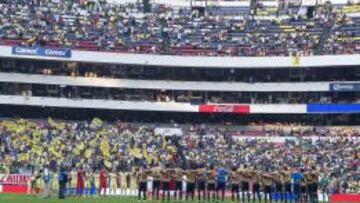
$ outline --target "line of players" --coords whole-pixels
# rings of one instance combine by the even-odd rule
[[[174,193],[174,199],[183,200],[183,186],[184,176],[186,177],[185,200],[189,199],[193,200],[197,191],[198,200],[209,201],[222,200],[224,202],[226,185],[229,184],[231,189],[231,195],[232,201],[236,201],[249,202],[255,202],[256,199],[261,202],[263,193],[263,198],[265,202],[273,202],[273,197],[272,193],[278,195],[276,199],[281,200],[281,202],[289,202],[293,201],[298,202],[305,201],[318,202],[318,198],[317,194],[318,188],[318,177],[316,173],[310,171],[305,173],[303,170],[297,171],[293,171],[285,167],[284,170],[273,172],[264,172],[260,171],[255,168],[249,169],[245,166],[242,168],[233,168],[229,171],[222,167],[215,169],[214,167],[193,169],[189,170],[184,170],[180,168],[166,168],[156,167],[150,168],[142,167],[135,170],[135,174],[138,182],[138,200],[146,200],[147,183],[150,176],[153,178],[152,199],[159,200],[159,192],[162,184],[162,200],[164,201],[166,195],[169,202],[170,198],[170,184],[171,180],[175,180]],[[250,182],[252,183],[252,196],[250,192]],[[293,194],[293,198],[288,197]]]

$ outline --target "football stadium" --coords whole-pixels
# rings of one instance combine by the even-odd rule
[[[0,203],[123,203],[144,202],[193,203],[197,202],[238,203],[345,203],[360,202],[360,0],[0,0]]]

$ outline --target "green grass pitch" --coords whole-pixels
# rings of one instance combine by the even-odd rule
[[[55,197],[47,198],[39,197],[35,197],[30,195],[22,194],[6,194],[2,193],[4,194],[0,194],[0,203],[158,203],[205,203],[204,201],[198,202],[200,201],[177,201],[171,200],[170,202],[166,201],[153,201],[149,200],[145,201],[138,201],[136,197],[113,196],[103,197],[74,197],[68,198],[64,200],[60,200]],[[218,203],[235,203],[228,199],[227,200],[223,202],[219,201]],[[259,203],[258,201],[255,203]],[[336,202],[339,203],[341,202]]]
[[[0,194],[0,203],[139,203],[158,203],[156,202],[163,203],[199,203],[199,201],[175,201],[171,200],[170,202],[166,201],[153,201],[149,200],[145,201],[138,201],[137,198],[133,197],[126,197],[122,196],[122,197],[117,196],[101,197],[74,197],[68,198],[64,200],[60,200],[55,197],[48,198],[36,197],[30,195],[18,194]],[[223,202],[226,203],[232,203],[229,199]],[[204,201],[201,201],[201,203],[204,203]],[[218,202],[221,203],[221,201]]]

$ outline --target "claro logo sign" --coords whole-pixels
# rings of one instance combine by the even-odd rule
[[[360,83],[331,83],[330,86],[330,91],[360,91]]]
[[[17,47],[12,47],[12,54],[15,55],[28,55],[41,56],[56,57],[67,58],[71,58],[71,50],[69,49],[55,49],[51,48],[35,47],[27,47],[15,46]]]

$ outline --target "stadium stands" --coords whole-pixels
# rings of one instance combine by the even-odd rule
[[[46,167],[54,174],[62,170],[68,170],[73,179],[68,187],[73,189],[77,172],[86,174],[87,180],[105,168],[111,173],[126,173],[135,176],[133,172],[142,166],[151,167],[198,169],[204,167],[246,168],[263,173],[301,169],[320,177],[330,177],[330,183],[320,190],[325,193],[360,193],[359,177],[360,163],[360,76],[358,55],[360,48],[360,5],[321,2],[313,8],[295,1],[213,1],[203,8],[201,0],[189,6],[181,0],[173,2],[176,6],[157,0],[152,3],[150,12],[143,12],[142,4],[129,0],[125,3],[83,0],[0,0],[0,174],[17,174],[35,177]]]
[[[161,6],[155,7],[153,13],[147,14],[135,13],[136,9],[133,4],[127,5],[107,4],[98,10],[89,4],[84,4],[50,1],[46,5],[40,4],[26,4],[22,1],[6,1],[0,5],[1,11],[0,43],[8,45],[29,44],[33,46],[38,45],[53,47],[67,47],[77,49],[138,53],[189,55],[226,56],[288,56],[296,53],[302,55],[311,55],[320,53],[333,54],[346,54],[353,50],[355,45],[348,45],[343,41],[356,40],[356,17],[345,17],[344,14],[320,7],[315,12],[314,17],[310,19],[296,13],[292,14],[283,14],[277,17],[263,18],[244,14],[237,18],[224,16],[228,11],[217,11],[208,16],[202,16],[195,12],[191,13],[187,12],[183,9],[174,10],[169,7]],[[334,19],[342,22],[346,20],[349,28],[342,26],[335,28]],[[322,51],[316,52],[321,43],[326,43]],[[328,37],[321,38],[331,32]],[[333,43],[330,49],[328,43]],[[344,12],[349,8],[343,8]]]
[[[317,170],[330,174],[332,181],[329,188],[332,192],[359,192],[356,184],[357,171],[360,166],[358,161],[359,155],[359,142],[356,138],[359,134],[358,130],[347,128],[310,128],[301,126],[285,127],[281,135],[288,135],[287,139],[280,142],[273,142],[250,139],[235,139],[228,134],[232,131],[209,127],[204,125],[183,127],[179,136],[171,135],[171,128],[174,133],[179,127],[164,128],[148,125],[133,125],[121,122],[107,123],[95,117],[91,122],[55,121],[50,118],[46,120],[1,120],[0,127],[0,156],[2,160],[2,170],[6,173],[25,173],[46,164],[51,170],[55,170],[62,164],[70,168],[83,166],[86,171],[96,171],[105,166],[111,171],[129,171],[132,167],[139,166],[145,163],[151,165],[157,163],[164,165],[176,165],[180,163],[194,165],[217,165],[224,164],[229,167],[246,164],[264,171],[272,171],[281,169],[285,165],[292,167],[303,167],[316,166]],[[278,132],[270,124],[266,133],[279,136]],[[325,139],[305,139],[309,135],[319,135]],[[296,136],[299,140],[291,140],[291,136]],[[279,125],[273,126],[279,130]],[[169,134],[163,134],[166,130]]]

